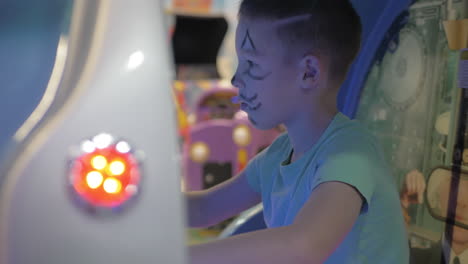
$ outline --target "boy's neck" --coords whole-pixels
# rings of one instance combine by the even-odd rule
[[[293,149],[293,153],[290,161],[291,163],[297,160],[301,157],[316,144],[331,122],[336,114],[338,113],[338,109],[336,107],[332,107],[328,109],[324,109],[306,117],[300,118],[291,124],[286,124],[287,129],[289,138]]]

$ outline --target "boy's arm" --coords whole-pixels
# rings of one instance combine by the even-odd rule
[[[260,194],[251,189],[247,179],[247,175],[246,171],[244,171],[232,178],[207,190],[191,192],[185,193],[188,210],[188,223],[190,227],[206,227],[216,224],[245,210],[261,202]]]
[[[361,195],[354,187],[340,182],[326,182],[321,184],[312,192],[311,196],[301,210],[293,224],[285,227],[270,229],[244,234],[223,240],[190,247],[191,264],[210,264],[215,263],[232,264],[250,264],[267,263],[271,264],[280,263],[310,264],[323,263],[341,243],[352,228],[360,213],[363,202]]]

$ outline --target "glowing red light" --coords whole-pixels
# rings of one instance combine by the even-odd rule
[[[140,174],[138,162],[131,152],[122,152],[121,148],[116,147],[120,142],[116,144],[111,144],[104,148],[96,148],[91,152],[85,153],[81,156],[75,159],[71,167],[71,184],[75,192],[84,200],[90,204],[97,207],[106,207],[111,208],[121,205],[134,196],[138,189],[140,181]]]

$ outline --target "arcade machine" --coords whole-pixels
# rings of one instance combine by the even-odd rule
[[[463,81],[463,60],[468,39],[467,17],[468,1],[421,1],[412,3],[392,21],[385,35],[380,41],[372,57],[358,60],[357,64],[369,71],[351,76],[350,85],[356,89],[347,91],[345,110],[350,115],[365,123],[381,141],[401,192],[402,209],[406,215],[412,255],[411,263],[468,263],[468,260],[458,256],[463,255],[468,247],[466,240],[468,232],[461,216],[467,198],[464,190],[466,174],[466,160],[463,155],[466,142],[466,108]]]
[[[190,0],[166,0],[165,3],[167,24],[170,42],[172,46],[174,60],[176,65],[176,73],[174,84],[174,97],[177,109],[179,133],[181,146],[189,140],[190,128],[196,121],[197,103],[201,95],[215,87],[224,87],[229,88],[226,79],[221,77],[217,61],[221,57],[220,53],[220,49],[230,26],[224,17],[223,5],[223,1]]]
[[[465,77],[462,62],[467,51],[460,51],[468,46],[468,1],[416,1],[392,23],[373,58],[368,74],[362,79],[359,104],[348,100],[350,113],[367,125],[381,141],[401,192],[402,205],[407,221],[411,247],[417,250],[435,248],[442,236],[448,241],[461,238],[466,227],[461,220],[451,224],[452,219],[446,214],[435,213],[434,204],[442,204],[447,209],[462,209],[457,204],[457,196],[461,197],[467,193],[456,188],[464,186],[460,181],[467,167],[463,159],[466,131],[466,110],[463,81]],[[453,175],[452,188],[448,192],[452,200],[434,195],[440,191],[424,192],[430,189],[437,189],[443,182],[447,182],[447,175]],[[415,252],[412,263],[427,263]],[[461,259],[461,263],[468,263],[467,259]],[[462,251],[450,255],[459,255]],[[440,247],[436,251],[441,252]]]
[[[29,1],[8,0],[0,2],[2,70],[1,74],[3,100],[14,99],[17,104],[0,104],[2,114],[7,113],[5,121],[21,119],[21,123],[10,136],[2,125],[0,136],[6,138],[0,148],[0,264],[36,263],[40,264],[63,263],[117,263],[186,263],[184,230],[185,218],[181,199],[175,117],[172,112],[171,91],[172,67],[169,63],[169,49],[159,1],[137,0],[130,3],[124,0],[102,1],[75,1],[49,0],[36,3]],[[24,119],[21,110],[22,104],[33,101],[26,97],[39,95],[40,99]],[[42,63],[40,67],[32,67],[28,62]],[[30,75],[43,77],[31,82]],[[49,79],[45,84],[41,82],[45,75]],[[15,88],[23,91],[20,98]],[[36,55],[47,60],[36,60]]]

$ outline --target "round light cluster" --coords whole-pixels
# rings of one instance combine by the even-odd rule
[[[139,164],[131,149],[130,145],[124,141],[116,141],[110,134],[101,134],[96,136],[91,140],[84,141],[81,145],[81,155],[72,161],[70,173],[70,182],[76,194],[83,200],[92,206],[99,207],[113,208],[121,205],[130,199],[137,193],[140,182],[140,173]]]

